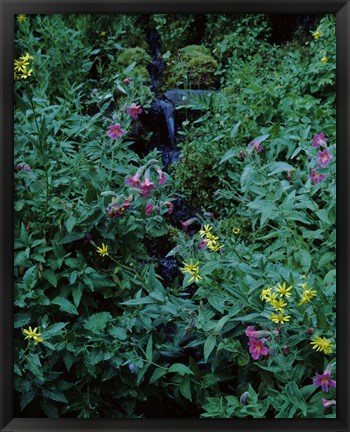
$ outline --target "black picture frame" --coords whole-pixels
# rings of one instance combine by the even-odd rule
[[[350,0],[221,0],[216,2],[205,0],[179,0],[175,1],[149,0],[106,0],[100,1],[79,0],[71,1],[67,0],[55,1],[44,0],[30,1],[24,0],[20,1],[0,0],[0,48],[1,52],[0,125],[1,140],[0,151],[0,210],[0,278],[1,330],[0,353],[1,370],[0,383],[0,428],[2,432],[57,431],[94,431],[143,432],[160,431],[164,432],[187,431],[224,431],[228,430],[252,432],[257,431],[325,431],[344,432],[349,431],[349,387],[349,308],[349,216],[349,158],[350,92],[349,79],[350,57]],[[90,420],[68,419],[14,418],[13,359],[12,329],[13,324],[13,163],[13,64],[14,14],[28,14],[73,13],[240,13],[317,14],[336,13],[337,67],[337,169],[337,329],[338,338],[337,370],[339,379],[337,384],[337,419],[332,419],[199,419],[140,419],[119,420],[97,419]]]

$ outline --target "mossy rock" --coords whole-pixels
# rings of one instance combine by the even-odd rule
[[[124,68],[126,68],[132,64],[132,63],[136,63],[134,71],[139,76],[148,80],[150,79],[149,73],[147,67],[151,61],[150,55],[143,49],[139,47],[133,48],[127,48],[119,55],[117,59],[117,63]]]
[[[189,45],[179,50],[176,56],[171,56],[168,61],[165,73],[164,87],[169,88],[175,88],[211,89],[216,87],[217,79],[215,75],[218,65],[216,61],[211,54],[207,47],[200,45]]]

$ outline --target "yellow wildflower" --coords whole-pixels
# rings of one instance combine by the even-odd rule
[[[20,57],[21,60],[26,62],[32,59],[34,59],[34,57],[30,55],[29,55],[28,51],[25,55]]]
[[[232,234],[238,235],[240,232],[240,228],[236,227],[234,227],[232,231],[234,233]]]
[[[188,273],[192,276],[189,280],[189,282],[193,281],[194,279],[197,283],[199,281],[197,280],[203,279],[199,274],[199,261],[198,261],[195,263],[193,263],[193,259],[190,259],[190,263],[188,264],[187,265],[184,261],[183,263],[185,267],[179,269],[184,273]]]
[[[316,40],[321,36],[321,32],[318,30],[314,33],[313,34],[313,35]]]
[[[262,290],[261,295],[261,300],[269,300],[271,293],[272,288],[270,287],[267,288]]]
[[[107,33],[104,31],[103,30],[100,34],[100,36],[104,37],[104,35],[105,37]]]
[[[291,317],[283,315],[283,312],[281,312],[277,315],[278,314],[273,314],[270,316],[269,317],[270,320],[277,324],[284,324],[284,323],[289,321]]]
[[[269,303],[274,307],[275,310],[280,311],[282,312],[283,310],[282,308],[288,305],[287,304],[281,297],[279,300],[274,300]]]
[[[14,63],[14,71],[21,72],[25,73],[27,70],[27,66],[29,65],[29,61],[27,60],[23,60],[24,59],[20,60],[15,60]]]
[[[315,345],[313,347],[316,351],[320,351],[327,355],[332,354],[332,349],[330,348],[334,345],[331,342],[324,337],[322,338],[318,336],[316,336],[316,338],[310,342],[311,345]]]
[[[28,71],[23,72],[20,76],[20,78],[25,79],[28,77],[30,77],[32,73],[32,69],[31,69]]]
[[[23,331],[27,336],[24,338],[26,339],[30,338],[29,339],[33,338],[35,342],[33,343],[36,345],[40,342],[44,341],[42,340],[44,339],[40,338],[41,334],[39,333],[37,333],[38,328],[36,327],[35,326],[34,331],[30,325],[28,330],[24,329]]]
[[[208,225],[204,225],[204,229],[199,231],[201,237],[204,237],[210,235],[208,234],[213,235],[209,232],[212,230],[212,227]]]
[[[27,19],[26,15],[24,14],[19,14],[17,17],[17,19],[18,23],[22,23],[26,21]]]
[[[278,283],[278,288],[275,289],[275,291],[279,293],[280,297],[286,296],[284,297],[290,297],[291,295],[291,293],[289,292],[292,288],[292,286],[286,287],[286,283],[284,281],[283,285],[282,285]]]
[[[102,243],[102,247],[97,247],[97,249],[96,249],[98,253],[102,256],[106,256],[110,255],[108,253],[108,246],[104,245],[104,243]]]
[[[328,58],[325,56],[323,56],[321,60],[322,63],[327,63],[328,62]]]
[[[317,292],[311,288],[303,291],[301,301],[300,299],[299,305],[310,302],[311,299],[317,295]]]

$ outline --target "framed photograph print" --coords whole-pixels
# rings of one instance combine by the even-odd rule
[[[349,432],[349,251],[349,13],[349,1],[163,1],[1,1],[1,183],[1,323],[0,430],[4,432],[49,431],[288,431]]]

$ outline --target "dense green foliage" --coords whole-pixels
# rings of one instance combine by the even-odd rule
[[[263,15],[228,16],[160,15],[146,16],[35,15],[16,17],[15,60],[15,375],[18,416],[76,417],[85,418],[182,417],[335,418],[336,337],[335,332],[335,164],[336,154],[335,103],[335,16],[325,16],[311,29],[300,29],[285,44],[271,44],[271,18]],[[148,65],[152,60],[147,42],[148,29],[158,30],[165,67],[163,88],[212,89],[176,106],[177,145],[182,156],[165,173],[159,149],[142,155],[138,143],[151,141],[158,125],[152,119],[153,131],[143,125],[153,99]],[[179,202],[190,203],[184,212]]]

